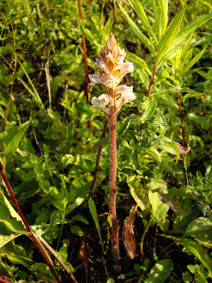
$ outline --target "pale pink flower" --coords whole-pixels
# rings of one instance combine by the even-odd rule
[[[98,97],[94,97],[91,99],[92,107],[95,108],[102,110],[104,113],[109,114],[109,106],[108,108],[111,99],[109,95],[105,94],[103,94]]]
[[[91,101],[94,107],[100,109],[107,114],[109,113],[109,107],[115,102],[117,111],[124,104],[130,102],[136,98],[133,92],[133,88],[125,85],[118,86],[123,78],[126,74],[132,72],[134,69],[132,62],[124,62],[126,55],[125,51],[118,45],[113,35],[111,35],[105,46],[101,51],[99,56],[96,60],[95,65],[97,69],[99,69],[101,73],[99,75],[95,74],[89,76],[91,82],[90,85],[101,84],[109,90],[111,89],[113,90],[109,95],[103,94],[98,98],[94,97]],[[110,101],[110,95],[116,100]]]

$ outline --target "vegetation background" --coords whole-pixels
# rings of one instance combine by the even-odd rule
[[[86,1],[54,0],[1,0],[0,5],[0,136],[1,161],[16,197],[33,232],[50,245],[79,282],[210,282],[212,275],[212,217],[211,213],[212,191],[211,137],[212,131],[212,86],[211,51],[212,7],[209,0],[188,1],[182,0],[141,0],[101,0]],[[117,210],[120,231],[123,231],[123,223],[129,222],[128,234],[120,236],[128,247],[128,255],[121,242],[121,256],[122,274],[117,276],[113,271],[110,237],[110,219],[108,215],[109,146],[105,115],[85,101],[88,88],[84,62],[87,61],[89,73],[95,73],[94,61],[112,31],[118,42],[127,52],[128,60],[134,63],[135,71],[128,79],[133,86],[137,99],[133,104],[124,106],[118,114],[118,172],[117,187],[118,191]],[[0,192],[0,278],[1,282],[56,282],[49,268],[33,245],[17,212],[14,208],[3,181]],[[62,282],[74,282],[70,275],[53,257],[54,264]],[[91,88],[87,102],[93,97],[102,93],[97,87]],[[128,256],[130,250],[136,242],[136,250]],[[83,34],[87,42],[83,50]],[[80,20],[79,7],[83,10]]]

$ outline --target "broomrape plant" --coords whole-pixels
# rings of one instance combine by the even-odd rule
[[[125,75],[133,71],[133,64],[130,62],[124,62],[126,55],[125,51],[117,44],[115,37],[111,34],[110,38],[101,52],[95,63],[96,68],[100,70],[100,74],[93,74],[89,76],[92,85],[97,84],[102,84],[107,89],[108,93],[106,94],[102,94],[98,97],[94,97],[91,99],[92,107],[102,110],[109,118],[110,136],[110,192],[109,209],[112,225],[112,244],[114,265],[114,269],[118,274],[121,270],[119,260],[120,256],[119,247],[119,230],[116,213],[116,177],[117,163],[116,140],[116,114],[123,104],[133,101],[136,97],[133,92],[133,86],[119,85]]]

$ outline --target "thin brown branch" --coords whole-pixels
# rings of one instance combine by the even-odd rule
[[[116,137],[116,113],[115,96],[114,98],[114,103],[110,108],[109,125],[110,123],[110,191],[109,210],[111,218],[112,226],[112,247],[113,253],[114,269],[116,273],[120,273],[121,271],[120,261],[119,240],[119,229],[117,220],[116,209],[116,197],[117,193],[116,186],[116,181],[117,159]],[[110,92],[110,96],[113,97],[113,91],[111,88]]]
[[[177,99],[178,105],[178,109],[181,122],[182,138],[184,146],[185,147],[187,148],[187,144],[185,136],[185,131],[184,122],[184,118],[182,113],[181,106],[180,96],[179,92],[176,92]]]
[[[154,82],[156,72],[157,68],[157,62],[155,62],[152,75],[149,85],[147,93],[147,97],[149,97],[151,92],[152,86]]]
[[[99,146],[97,155],[96,160],[96,166],[95,168],[93,180],[90,194],[92,196],[95,192],[96,185],[97,181],[98,175],[100,164],[101,155],[103,146],[101,143]],[[103,132],[101,138],[102,140],[106,135],[107,130],[108,122],[106,119],[104,126]]]
[[[2,165],[0,161],[0,171],[5,184],[9,192],[14,204],[16,207],[17,211],[21,218],[32,240],[39,251],[43,257],[47,264],[50,268],[54,276],[58,283],[62,283],[62,282],[59,278],[53,264],[43,248],[40,244],[37,239],[32,232],[26,219],[18,203],[17,199],[16,199],[11,186],[10,185],[7,178]]]
[[[88,69],[87,56],[86,39],[84,34],[82,34],[83,53],[84,58],[85,74],[85,90],[86,102],[87,104],[91,103],[89,101],[89,82]],[[81,2],[82,1],[78,0],[78,7],[80,19],[83,19],[83,15],[81,6]],[[91,122],[89,119],[88,124],[88,128],[92,127],[91,126]]]
[[[39,240],[45,247],[55,258],[61,265],[66,271],[69,275],[71,279],[72,279],[74,283],[77,283],[77,281],[74,275],[73,274],[65,264],[62,260],[57,254],[53,248],[39,235],[37,237]]]

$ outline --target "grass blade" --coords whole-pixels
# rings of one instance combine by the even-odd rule
[[[32,95],[34,99],[41,108],[44,109],[44,106],[40,97],[31,79],[22,63],[18,60],[19,63],[23,71],[26,76],[28,81],[31,86],[33,91],[29,91],[30,88],[25,86],[27,86],[25,83],[24,85],[26,88]],[[23,84],[23,81],[22,82]]]
[[[88,204],[90,212],[95,224],[99,238],[101,242],[103,248],[103,243],[100,227],[98,218],[97,213],[96,206],[94,200],[90,197],[88,201]]]

